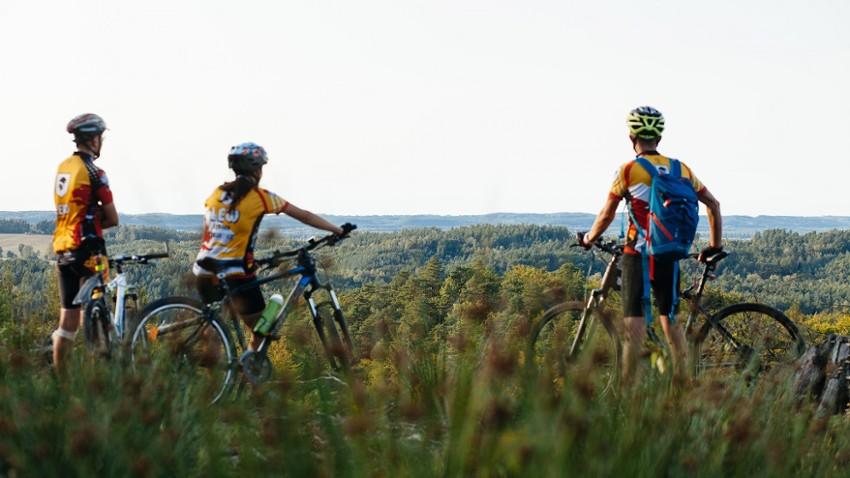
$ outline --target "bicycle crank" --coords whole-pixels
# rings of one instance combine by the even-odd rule
[[[268,380],[271,376],[272,370],[272,365],[267,355],[258,353],[249,350],[242,354],[241,359],[243,372],[246,378],[253,384],[258,384]]]

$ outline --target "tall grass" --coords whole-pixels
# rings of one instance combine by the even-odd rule
[[[753,381],[737,375],[701,377],[682,390],[672,390],[668,378],[650,371],[637,387],[622,393],[606,393],[599,365],[590,358],[576,365],[566,380],[524,364],[520,346],[479,324],[437,338],[413,343],[400,336],[389,339],[367,360],[361,361],[350,380],[330,374],[294,341],[285,357],[298,364],[278,367],[273,381],[246,389],[242,396],[216,406],[207,406],[195,384],[184,384],[155,368],[135,371],[115,361],[91,360],[81,346],[75,349],[71,374],[59,381],[34,347],[44,331],[6,324],[0,331],[0,476],[10,476],[542,476],[845,476],[850,462],[850,428],[844,416],[816,420],[810,403],[796,403],[790,389],[790,370],[775,370]]]

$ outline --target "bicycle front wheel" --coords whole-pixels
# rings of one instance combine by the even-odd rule
[[[780,311],[770,306],[754,303],[742,303],[731,305],[720,310],[714,315],[715,328],[709,320],[703,326],[694,340],[694,356],[697,360],[696,364],[700,371],[715,369],[763,371],[793,362],[804,352],[805,343],[796,325]]]
[[[89,302],[86,306],[83,317],[83,330],[86,343],[91,352],[96,355],[108,358],[112,355],[114,344],[117,338],[111,323],[110,314],[108,307],[102,298]]]
[[[198,301],[183,297],[169,297],[153,302],[142,311],[131,341],[131,357],[135,366],[145,362],[155,361],[166,366],[187,389],[198,388],[214,403],[226,395],[233,382],[235,358],[234,345],[226,328],[216,320],[208,320],[203,313],[204,305]]]
[[[578,363],[581,356],[586,356],[588,369],[578,373],[586,373],[601,377],[604,392],[615,386],[619,376],[619,364],[621,353],[621,347],[616,330],[610,320],[600,314],[595,313],[582,320],[586,305],[580,302],[565,302],[550,309],[533,325],[529,339],[526,362],[529,367],[536,368],[540,374],[554,379],[566,375],[571,365]],[[597,334],[595,330],[601,322],[604,330]]]

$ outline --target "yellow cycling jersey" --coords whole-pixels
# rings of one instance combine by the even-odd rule
[[[286,210],[289,202],[269,191],[256,186],[244,196],[238,204],[232,206],[232,194],[218,187],[205,202],[205,211],[203,242],[196,260],[213,259],[225,268],[221,271],[228,277],[253,276],[253,250],[260,223],[265,214],[278,214]],[[201,276],[212,276],[213,272],[202,268],[196,264],[192,267],[195,274]]]
[[[649,203],[652,180],[650,174],[634,160],[623,164],[618,170],[609,194],[610,199],[626,199],[634,217],[641,225],[645,231],[648,224]],[[636,254],[641,239],[630,215],[630,224],[626,239],[626,252]],[[669,172],[670,164],[670,158],[657,154],[649,154],[644,156],[647,160],[655,166],[660,174],[665,174]],[[689,167],[680,161],[682,177],[690,179],[696,192],[700,193],[705,187],[693,173]]]
[[[112,204],[113,199],[105,172],[93,165],[93,157],[85,153],[77,152],[59,165],[55,181],[54,200],[57,214],[53,242],[54,252],[77,250],[86,238],[103,237],[100,219],[93,209],[97,204],[104,205]]]

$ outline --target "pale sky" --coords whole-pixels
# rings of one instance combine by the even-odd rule
[[[141,3],[110,0],[0,0],[0,134],[4,143],[3,210],[51,210],[55,167],[74,150],[64,127],[71,118],[86,111],[100,114],[110,127],[98,165],[107,171],[119,213],[202,213],[204,200],[216,185],[232,177],[225,160],[230,147],[245,140],[262,144],[271,156],[261,184],[297,205],[318,213],[346,215],[597,212],[604,203],[616,166],[633,157],[624,120],[630,108],[647,103],[663,111],[668,126],[659,151],[685,161],[721,202],[724,215],[850,215],[846,191],[850,180],[850,0],[684,2],[680,1],[396,0],[147,0]]]

